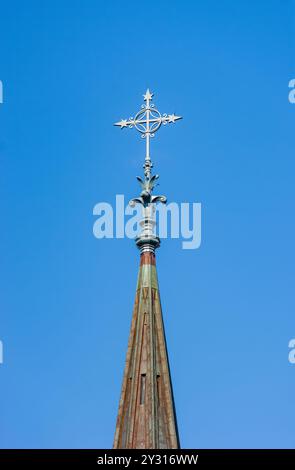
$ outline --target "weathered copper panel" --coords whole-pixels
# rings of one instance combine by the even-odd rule
[[[159,448],[168,449],[179,448],[179,442],[170,373],[157,277],[154,253],[146,252],[141,255],[136,295],[130,333],[118,415],[114,443],[114,448],[151,448],[155,449]]]

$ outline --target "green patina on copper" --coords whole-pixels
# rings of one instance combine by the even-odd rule
[[[158,282],[156,268],[154,265],[149,264],[145,264],[140,267],[138,276],[137,285],[137,290],[144,287],[150,287],[156,289],[158,289]]]

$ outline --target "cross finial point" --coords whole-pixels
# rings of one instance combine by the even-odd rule
[[[149,87],[146,91],[146,93],[142,96],[144,97],[144,101],[147,101],[152,100],[153,95],[154,94],[150,92]]]

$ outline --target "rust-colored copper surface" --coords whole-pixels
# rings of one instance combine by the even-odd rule
[[[167,351],[155,262],[155,254],[147,252],[141,255],[137,288],[131,326],[124,374],[114,442],[114,448],[155,449],[179,449],[179,442]]]

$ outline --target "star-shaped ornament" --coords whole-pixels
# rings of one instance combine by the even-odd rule
[[[174,114],[170,114],[172,115],[168,115],[168,121],[169,123],[173,123],[177,120],[181,119],[183,118]]]
[[[152,99],[153,95],[153,92],[152,94],[148,88],[146,92],[143,96],[144,97],[144,101],[148,101]]]

